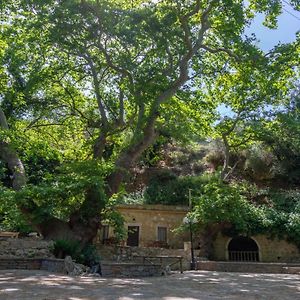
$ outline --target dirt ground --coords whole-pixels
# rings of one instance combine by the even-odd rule
[[[170,276],[134,279],[100,278],[90,277],[75,277],[53,274],[43,271],[15,270],[0,270],[0,300],[11,300],[15,299],[26,300],[96,300],[100,299],[123,300],[152,299],[175,300],[216,299],[272,299],[289,300],[300,299],[300,275],[274,274],[259,274],[227,273],[203,271],[190,271],[182,274],[178,273],[174,273]]]

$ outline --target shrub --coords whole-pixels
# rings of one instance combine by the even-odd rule
[[[215,170],[219,168],[219,167],[223,165],[224,161],[224,152],[219,149],[217,150],[211,150],[204,158],[206,162],[212,165],[212,166]]]
[[[54,244],[53,253],[57,258],[65,258],[66,256],[70,256],[74,259],[78,258],[80,255],[80,243],[77,241],[72,240],[68,240],[60,239],[61,240],[56,240]]]
[[[80,245],[79,241],[73,240],[69,240],[59,239],[61,240],[56,240],[53,247],[53,254],[58,258],[65,258],[66,256],[70,256],[78,263],[83,264],[88,266],[92,266],[99,262],[100,261],[100,257],[97,252],[97,250],[95,246],[91,244],[89,244],[82,248],[81,243]]]
[[[264,147],[258,144],[251,147],[246,153],[246,158],[244,166],[244,171],[249,175],[255,180],[269,180],[273,178],[275,174],[275,170],[274,166],[276,165],[277,161],[274,155]]]
[[[192,196],[193,198],[200,195],[202,192],[203,185],[210,179],[206,176],[183,176],[177,177],[172,174],[168,175],[164,174],[161,174],[157,176],[152,178],[145,192],[145,199],[146,203],[151,204],[181,205],[189,205],[189,190],[192,190]]]

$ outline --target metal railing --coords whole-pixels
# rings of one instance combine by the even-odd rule
[[[229,259],[229,261],[236,261],[253,262],[258,262],[259,260],[259,255],[258,251],[228,251]]]

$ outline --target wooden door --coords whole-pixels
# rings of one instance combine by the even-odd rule
[[[139,226],[128,226],[128,231],[127,246],[131,246],[135,247],[139,246]]]

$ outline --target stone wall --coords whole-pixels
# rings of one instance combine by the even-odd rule
[[[163,271],[160,264],[151,264],[143,265],[145,264],[127,263],[110,263],[106,262],[102,263],[101,264],[101,272],[103,277],[142,277],[161,276],[163,273]]]
[[[300,274],[300,264],[273,263],[261,263],[239,262],[235,262],[213,261],[197,261],[197,270],[217,271],[220,272],[231,272],[254,273],[275,273],[280,274],[278,273],[293,274]]]
[[[263,235],[259,235],[251,237],[257,244],[259,249],[259,258],[260,262],[300,262],[300,254],[299,250],[296,245],[290,243],[285,240],[274,239],[270,239]],[[227,247],[231,239],[232,238],[219,234],[214,244],[213,260],[224,261],[228,260],[228,256]]]
[[[50,250],[53,246],[53,242],[49,241],[42,240],[38,238],[31,238],[20,238],[19,239],[13,238],[0,238],[0,258],[50,258],[54,257]]]
[[[0,268],[1,270],[12,269],[20,269],[39,270],[41,267],[41,263],[40,259],[35,259],[17,258],[0,258]]]
[[[66,273],[65,263],[64,259],[53,259],[49,258],[47,259],[41,259],[41,264],[40,269],[55,273]]]
[[[64,261],[63,259],[35,258],[0,258],[0,270],[15,269],[44,270],[49,271],[55,273],[66,273]]]
[[[185,249],[171,249],[148,247],[123,247],[102,245],[98,245],[97,249],[102,261],[120,261],[142,263],[140,256],[163,256],[167,257],[174,256],[182,256],[183,269],[186,270],[190,269],[191,253],[189,243],[186,243]],[[165,267],[179,260],[172,258],[164,258],[162,264]],[[179,270],[180,268],[179,262],[171,266],[171,270]],[[153,263],[160,263],[160,259],[152,259]],[[195,258],[197,255],[199,250],[195,250]]]

